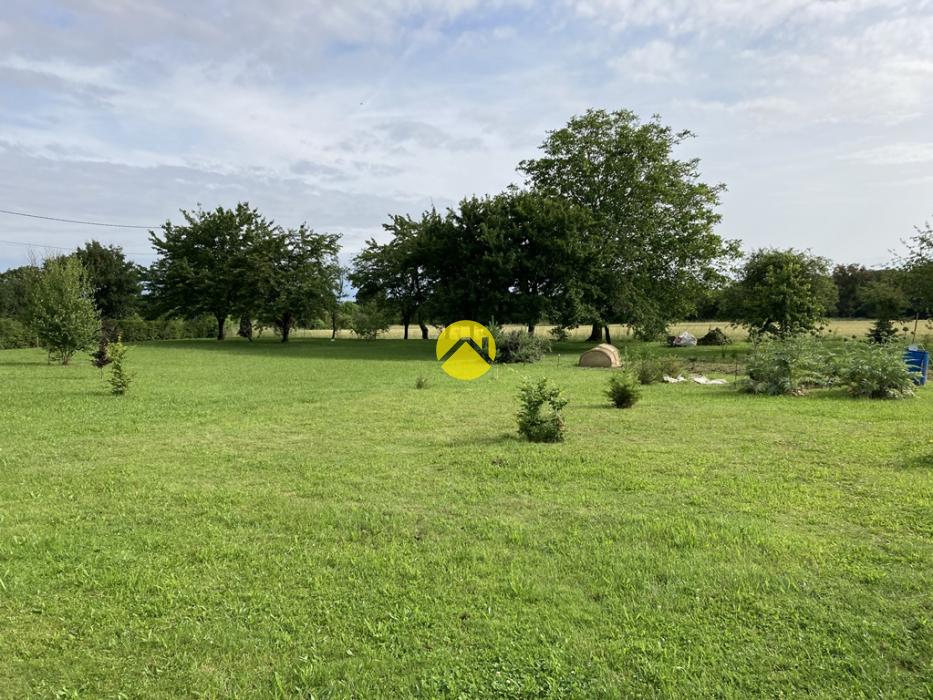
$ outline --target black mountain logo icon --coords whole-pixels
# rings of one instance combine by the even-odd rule
[[[477,355],[487,363],[491,365],[493,361],[489,354],[489,337],[482,337],[482,346],[480,346],[470,337],[459,339],[440,359],[441,363],[445,362],[457,352],[462,345],[469,345],[477,354]]]

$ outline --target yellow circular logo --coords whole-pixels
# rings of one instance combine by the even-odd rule
[[[473,321],[463,320],[447,326],[437,339],[436,348],[436,357],[442,364],[443,371],[453,378],[464,380],[477,379],[489,370],[496,354],[495,342],[492,333],[484,326]]]

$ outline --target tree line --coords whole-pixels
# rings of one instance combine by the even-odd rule
[[[295,327],[330,327],[333,333],[350,324],[362,335],[401,322],[407,339],[412,324],[427,338],[429,326],[465,319],[525,324],[530,334],[544,321],[565,329],[585,325],[591,329],[590,340],[610,340],[609,324],[626,324],[641,338],[656,338],[674,321],[692,318],[722,319],[746,324],[754,331],[781,335],[812,328],[818,318],[829,315],[893,318],[930,315],[933,237],[929,224],[910,239],[905,257],[889,270],[870,270],[854,265],[831,266],[828,260],[795,250],[761,250],[741,259],[738,243],[715,234],[722,185],[701,180],[698,160],[677,158],[678,148],[693,135],[687,131],[675,132],[656,117],[644,122],[630,111],[591,110],[546,135],[539,156],[517,164],[524,182],[495,195],[467,197],[448,210],[389,216],[383,241],[369,240],[345,270],[339,263],[340,236],[301,226],[285,229],[245,203],[209,210],[181,211],[182,222],[149,233],[157,260],[146,269],[128,260],[119,248],[92,241],[69,256],[79,264],[96,314],[104,318],[212,318],[218,340],[228,335],[228,318],[239,319],[238,333],[250,338],[255,328],[272,328],[286,342]],[[31,318],[29,290],[47,266],[32,265],[0,273],[0,317],[26,322]],[[356,291],[356,304],[342,299],[350,284]]]

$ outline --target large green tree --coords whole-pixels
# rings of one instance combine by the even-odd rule
[[[538,193],[511,188],[500,195],[468,198],[442,215],[432,209],[416,221],[408,217],[394,217],[385,228],[393,237],[386,243],[371,241],[355,259],[352,280],[358,289],[358,300],[387,302],[400,316],[407,332],[409,323],[416,318],[422,330],[422,337],[427,337],[426,317],[448,323],[463,319],[522,321],[533,332],[535,326],[544,316],[562,321],[578,316],[581,296],[578,271],[586,262],[587,227],[592,220],[586,211],[560,198],[549,198]]]
[[[538,322],[546,317],[560,325],[573,325],[583,310],[582,299],[589,290],[585,277],[579,275],[594,252],[588,248],[593,239],[592,218],[586,210],[563,199],[545,196],[537,192],[512,189],[492,199],[493,224],[499,228],[495,253],[501,259],[508,274],[507,319],[524,323],[531,334]]]
[[[374,245],[357,259],[356,280],[365,294],[369,280],[395,279],[396,285],[389,297],[410,302],[406,313],[419,312],[446,323],[462,319],[521,321],[532,331],[544,316],[562,322],[579,314],[578,271],[585,263],[586,228],[591,220],[586,211],[560,198],[550,198],[538,193],[511,188],[499,195],[467,198],[441,216],[435,211],[426,212],[420,221],[402,220],[403,228],[394,223],[392,232],[403,231],[385,246]],[[385,263],[392,252],[403,253],[393,260],[395,276],[373,275],[373,258]]]
[[[580,271],[588,291],[585,300],[597,335],[599,326],[614,321],[629,324],[640,334],[650,336],[659,332],[671,321],[689,314],[700,291],[722,280],[720,266],[737,252],[735,245],[720,238],[712,229],[721,218],[716,211],[724,185],[709,185],[700,180],[698,159],[676,159],[673,151],[692,135],[689,131],[674,132],[656,117],[644,123],[631,111],[590,110],[571,119],[565,127],[549,133],[541,147],[543,156],[519,163],[529,185],[544,195],[560,197],[587,210],[593,218],[592,239],[585,247],[594,252],[587,266]]]
[[[48,351],[50,357],[66,365],[76,352],[89,348],[98,341],[100,330],[100,317],[94,305],[92,288],[85,270],[77,258],[70,256],[60,256],[47,259],[41,270],[28,287],[27,306],[27,323],[38,339],[39,345]]]
[[[349,279],[357,290],[357,299],[362,302],[379,301],[384,306],[393,309],[398,315],[404,328],[404,339],[408,339],[410,323],[417,321],[421,329],[422,339],[427,339],[429,332],[421,311],[430,294],[427,273],[425,269],[424,242],[422,222],[431,217],[427,213],[421,221],[417,221],[408,216],[395,215],[383,227],[392,238],[384,244],[370,238],[361,252],[355,256]]]
[[[92,240],[76,250],[75,255],[84,267],[93,290],[95,303],[102,317],[109,319],[119,319],[127,317],[138,311],[140,304],[142,270],[139,266],[127,259],[119,246],[106,246],[95,240]]]
[[[813,329],[836,304],[836,289],[829,272],[829,261],[824,258],[791,249],[785,250],[762,249],[750,254],[740,272],[739,278],[730,290],[729,310],[732,321],[745,324],[755,333],[785,337]]]
[[[316,233],[303,224],[300,228],[287,230],[276,228],[269,231],[247,252],[247,274],[253,277],[245,283],[252,292],[252,306],[261,322],[273,325],[280,334],[282,342],[287,342],[295,326],[326,316],[334,306],[340,275],[340,269],[337,258],[339,250],[339,235]]]
[[[193,318],[208,314],[217,320],[217,340],[224,340],[226,319],[231,314],[250,309],[256,293],[253,283],[257,278],[254,268],[255,258],[249,254],[260,242],[268,239],[274,226],[246,203],[240,203],[233,209],[219,207],[213,210],[181,211],[186,224],[177,226],[168,221],[162,226],[161,235],[151,231],[150,239],[159,256],[150,268],[149,283],[156,307],[162,312]]]
[[[28,291],[30,286],[35,280],[40,271],[38,267],[33,265],[29,265],[10,269],[0,273],[0,318],[10,318],[23,322],[27,321],[28,311]]]
[[[457,208],[448,210],[444,216],[434,211],[426,213],[421,222],[422,239],[420,252],[431,292],[428,308],[432,318],[448,324],[463,319],[478,320],[485,323],[493,319],[504,320],[508,317],[510,272],[508,259],[503,255],[504,248],[502,220],[491,197],[471,197],[460,202]]]

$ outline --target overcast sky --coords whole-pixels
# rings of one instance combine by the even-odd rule
[[[380,231],[388,213],[419,213],[432,203],[447,207],[466,195],[492,193],[519,179],[517,161],[534,155],[546,133],[589,107],[627,108],[697,134],[681,154],[700,157],[704,180],[727,184],[720,234],[743,240],[746,249],[767,246],[807,248],[838,261],[884,264],[913,226],[933,217],[933,0],[559,0],[437,1],[426,0],[84,1],[4,0],[0,8],[0,208],[60,217],[152,226],[177,216],[178,208],[229,206],[245,199],[284,226],[307,222],[317,230],[343,233],[346,257]],[[140,262],[151,260],[146,231],[51,223],[0,214],[0,269],[26,262],[30,245],[71,247],[91,238],[120,244]]]

